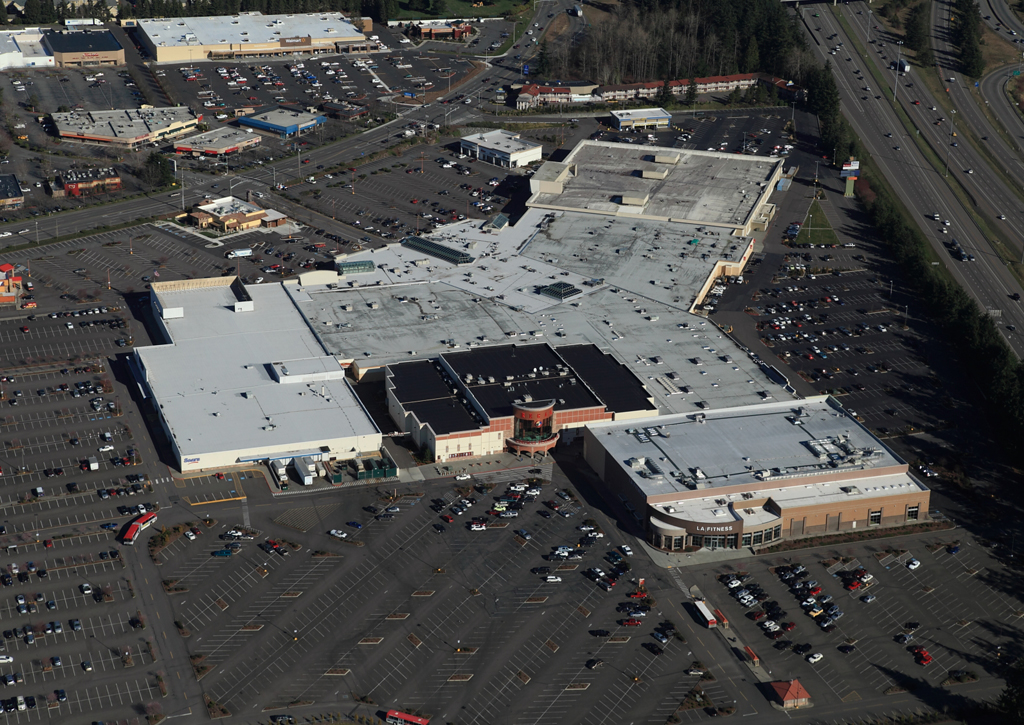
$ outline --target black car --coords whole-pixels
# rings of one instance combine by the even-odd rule
[[[590,630],[590,635],[597,637],[607,637],[611,635],[610,631],[602,629],[595,630]]]
[[[652,654],[656,656],[663,654],[663,649],[656,644],[652,642],[645,642],[642,646],[646,649]]]
[[[446,532],[446,527],[440,523],[436,523],[432,526],[437,533],[442,534]]]
[[[550,574],[552,568],[548,567],[535,567],[531,569],[531,573],[537,575],[545,575]]]
[[[805,654],[812,649],[812,645],[808,643],[793,646],[793,650],[796,654],[801,655]]]
[[[13,583],[13,577],[9,574],[4,574],[0,575],[0,582],[5,586],[11,586]]]
[[[842,653],[847,654],[852,652],[856,649],[854,645],[842,645],[838,647],[838,651]]]
[[[793,643],[789,640],[779,640],[774,643],[773,647],[779,651],[783,651],[790,648]]]
[[[552,513],[546,509],[542,509],[538,511],[539,515],[546,519],[550,519],[552,517]]]

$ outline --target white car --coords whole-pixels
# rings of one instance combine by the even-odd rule
[[[631,548],[627,545],[623,545],[619,547],[621,551],[625,556],[632,556],[633,552]]]
[[[0,655],[0,664],[9,664],[14,662],[14,657],[7,655]]]
[[[111,445],[106,445],[99,448],[98,451],[102,453],[102,452],[106,452],[113,451],[114,447]]]
[[[471,478],[471,474],[460,474],[455,477],[455,480],[459,481],[468,480]]]
[[[921,566],[921,562],[913,558],[908,561],[906,565],[909,570],[915,570]]]
[[[184,531],[184,536],[190,541],[194,541],[196,540],[196,536],[189,530]]]
[[[8,237],[12,236],[12,232],[8,231],[3,231],[5,232],[0,233],[0,237]]]
[[[813,653],[815,654],[808,655],[806,659],[811,664],[815,664],[823,659],[823,653]]]
[[[343,539],[347,538],[348,534],[347,532],[337,529],[333,529],[328,533],[332,536],[339,539]]]

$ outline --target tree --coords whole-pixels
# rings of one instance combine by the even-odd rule
[[[1018,660],[1005,674],[1005,688],[998,698],[996,706],[1005,717],[1007,722],[1024,722],[1024,660]]]
[[[760,66],[759,48],[756,37],[752,37],[747,45],[742,64],[742,71],[746,73],[756,72]]]
[[[550,59],[546,40],[540,43],[540,49],[537,56],[535,74],[540,77],[544,77],[548,75],[550,71]]]
[[[743,96],[742,92],[739,87],[735,87],[729,95],[727,99],[727,105],[736,105],[740,104],[743,100]]]
[[[169,159],[156,152],[152,152],[146,160],[140,176],[147,184],[157,187],[163,187],[172,185],[175,180],[173,167]]]
[[[675,101],[671,88],[669,80],[665,78],[659,90],[659,94],[656,100],[656,105],[666,108],[672,106]]]
[[[698,94],[698,87],[695,79],[691,77],[686,91],[686,105],[693,106],[696,102]]]
[[[926,48],[930,48],[929,20],[931,12],[929,0],[925,0],[912,8],[907,17],[905,39],[907,47],[919,54]]]
[[[436,17],[442,18],[447,16],[448,11],[447,4],[447,0],[431,0],[430,7],[430,14]]]
[[[38,24],[42,22],[42,10],[40,0],[26,0],[22,15],[25,23],[32,25]]]

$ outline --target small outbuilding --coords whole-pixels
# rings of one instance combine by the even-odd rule
[[[810,694],[797,679],[786,681],[778,681],[770,683],[771,688],[777,702],[784,710],[797,709],[809,707],[811,704]]]

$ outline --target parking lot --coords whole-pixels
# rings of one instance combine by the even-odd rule
[[[916,537],[891,550],[883,544],[844,545],[842,559],[830,548],[791,557],[762,557],[741,566],[715,567],[707,595],[711,604],[724,612],[737,636],[761,658],[762,666],[779,678],[797,677],[812,692],[817,704],[847,702],[869,698],[897,688],[910,689],[918,683],[937,688],[958,670],[979,674],[1000,669],[1001,649],[1009,644],[1007,624],[1018,619],[1023,604],[1017,592],[999,585],[995,572],[1000,566],[983,546],[959,530],[941,535]],[[754,591],[758,601],[743,607],[732,594],[743,589]],[[729,588],[728,582],[739,573],[743,581]],[[992,572],[991,576],[979,576],[979,572]]]
[[[466,63],[453,63],[451,58],[434,54],[395,50],[392,54],[329,56],[325,55],[289,60],[260,59],[229,63],[197,62],[180,67],[162,66],[156,70],[158,78],[174,97],[204,113],[213,115],[242,107],[257,107],[285,103],[304,105],[344,101],[375,102],[381,97],[401,96],[407,92],[420,97],[425,94],[442,92],[451,85],[457,85],[472,67]],[[212,92],[211,105],[204,106],[205,92]]]
[[[656,719],[678,683],[670,673],[686,669],[694,657],[692,648],[670,634],[670,616],[660,607],[642,613],[643,600],[626,597],[651,564],[643,558],[619,554],[624,538],[611,528],[589,538],[589,513],[579,502],[555,495],[564,483],[557,469],[538,493],[505,505],[495,502],[517,478],[502,474],[503,483],[488,493],[437,483],[425,496],[401,496],[389,514],[379,496],[369,490],[321,499],[308,496],[247,528],[255,538],[236,540],[239,552],[230,557],[210,556],[226,544],[217,537],[243,522],[224,521],[192,542],[179,542],[160,574],[188,591],[172,598],[176,618],[190,631],[189,652],[210,673],[202,675],[204,688],[234,712],[246,712],[252,703],[331,702],[340,686],[376,702],[470,723],[491,723],[514,711],[517,722],[542,723],[556,721],[614,723],[638,713]],[[291,551],[284,557],[258,547],[269,538]],[[634,565],[612,587],[614,561]],[[472,518],[487,519],[492,526],[473,531]],[[602,568],[601,587],[587,570]],[[327,533],[333,528],[346,532],[340,541]],[[459,513],[459,499],[476,501]],[[504,519],[492,506],[518,515]],[[564,558],[554,553],[560,545],[569,549]],[[485,473],[471,481],[477,485],[489,479]],[[692,686],[698,674],[683,676]]]

